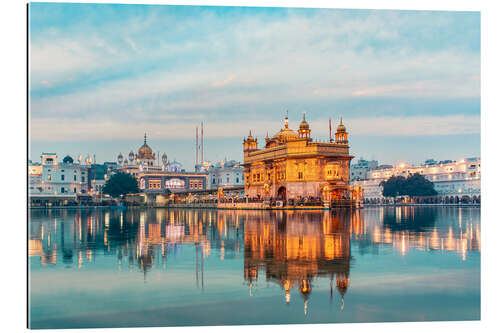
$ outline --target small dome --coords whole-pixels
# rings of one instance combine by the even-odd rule
[[[304,298],[307,299],[309,296],[312,290],[311,284],[310,280],[301,280],[299,288],[299,290]]]
[[[253,141],[254,139],[251,133],[251,129],[249,132],[248,138],[247,136],[247,141]]]
[[[72,157],[68,155],[65,158],[64,156],[63,163],[68,164],[72,164],[74,162]]]
[[[342,118],[341,117],[340,123],[337,128],[337,132],[346,132],[346,127],[344,126],[342,122]]]
[[[337,289],[342,296],[344,296],[349,286],[349,278],[345,276],[340,276],[342,277],[337,276]]]
[[[120,153],[119,152],[118,158],[123,158],[123,155]]]
[[[305,119],[305,112],[303,115],[303,118],[299,126],[299,129],[304,130],[309,130],[309,125],[307,121]]]

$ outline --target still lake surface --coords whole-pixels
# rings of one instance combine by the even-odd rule
[[[31,328],[64,328],[258,324],[461,320],[480,320],[480,209],[451,207],[386,207],[382,208],[367,208],[353,212],[307,211],[243,211],[176,209],[102,209],[30,210],[29,230],[29,323]]]

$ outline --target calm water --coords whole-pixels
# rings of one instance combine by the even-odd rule
[[[71,328],[96,327],[250,324],[368,322],[390,321],[480,320],[480,208],[399,207],[395,208],[368,208],[354,213],[237,211],[163,209],[89,209],[32,211],[29,227],[30,300],[30,324],[32,328]]]

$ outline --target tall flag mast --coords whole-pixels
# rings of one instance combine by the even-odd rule
[[[204,161],[204,137],[203,126],[203,122],[201,122],[201,161],[202,165]]]
[[[329,118],[329,134],[330,144],[332,141],[332,129],[331,118]]]
[[[196,126],[196,156],[195,169],[198,165],[198,154],[199,156],[198,152],[199,148],[198,141],[198,126]]]

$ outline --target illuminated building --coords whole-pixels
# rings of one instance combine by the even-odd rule
[[[201,190],[205,190],[207,187],[207,173],[180,172],[160,171],[143,171],[137,173],[136,176],[138,178],[139,188],[142,192],[150,193],[181,192]]]
[[[194,190],[202,190],[207,188],[207,173],[189,172],[185,172],[180,163],[176,161],[169,162],[165,152],[161,157],[161,166],[160,163],[160,156],[154,153],[147,143],[147,138],[145,133],[143,145],[138,150],[135,154],[132,150],[128,156],[128,160],[120,153],[117,159],[120,167],[119,170],[133,175],[137,180],[141,191],[148,193],[180,192]]]
[[[353,181],[354,185],[361,186],[364,190],[364,199],[370,202],[379,202],[383,200],[381,182],[388,179],[392,176],[400,176],[407,177],[413,174],[418,173],[423,176],[428,180],[434,183],[434,187],[438,194],[435,198],[436,202],[445,203],[457,203],[459,200],[465,202],[480,202],[481,193],[480,189],[481,175],[481,158],[465,158],[458,161],[448,161],[447,163],[435,164],[427,164],[416,166],[410,166],[405,163],[401,163],[395,167],[369,171],[366,180]]]
[[[353,157],[349,154],[348,135],[346,128],[341,121],[335,134],[335,139],[328,142],[314,141],[311,137],[311,131],[304,115],[297,132],[289,128],[287,115],[284,127],[271,138],[265,137],[265,148],[259,149],[257,139],[250,134],[243,142],[244,157],[245,195],[249,197],[290,199],[308,197],[322,198],[327,201],[337,199],[350,199],[349,182],[349,170],[350,162]]]
[[[351,164],[350,169],[350,180],[352,183],[355,179],[356,180],[366,179],[369,172],[370,171],[376,169],[378,166],[378,161],[374,160],[370,161],[364,160],[366,159],[360,158],[355,164]]]

